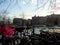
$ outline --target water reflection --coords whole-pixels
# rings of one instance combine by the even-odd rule
[[[46,27],[34,27],[34,33],[36,34],[40,34],[41,30],[44,31],[49,32],[53,32],[60,33],[60,27],[50,27],[52,28]],[[32,28],[30,29],[28,29],[28,32],[31,36],[33,29]]]

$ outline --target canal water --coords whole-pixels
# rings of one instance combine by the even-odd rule
[[[46,27],[34,27],[34,33],[36,34],[40,34],[40,32],[41,30],[48,31],[50,30]],[[28,33],[31,34],[33,30],[33,28],[29,29],[28,28]]]
[[[60,27],[48,27],[50,28],[46,27],[34,27],[34,33],[36,34],[40,34],[40,32],[41,30],[49,32],[53,32],[60,33]],[[33,28],[29,29],[28,28],[28,32],[31,36],[33,29]]]

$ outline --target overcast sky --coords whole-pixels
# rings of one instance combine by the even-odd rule
[[[36,15],[36,16],[45,16],[51,14],[53,12],[51,11],[54,8],[56,10],[54,11],[55,13],[60,13],[60,3],[59,0],[56,1],[56,5],[58,7],[54,8],[54,5],[51,4],[55,4],[55,2],[53,3],[53,0],[38,0],[38,3],[37,3],[37,0],[5,0],[5,1],[4,0],[0,0],[0,13],[2,13],[2,12],[6,11],[7,13],[10,13],[8,14],[9,16],[6,17],[22,17],[23,18],[23,14],[25,19],[31,18],[32,16]],[[37,5],[38,4],[38,5]]]

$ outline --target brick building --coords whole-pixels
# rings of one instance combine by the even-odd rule
[[[47,25],[50,26],[56,26],[54,25],[58,26],[56,25],[60,26],[60,14],[52,14],[48,16],[47,17]]]
[[[37,16],[39,17],[34,16],[33,18],[32,16],[32,25],[46,25],[46,17],[41,17]]]

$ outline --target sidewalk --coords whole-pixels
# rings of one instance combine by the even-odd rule
[[[0,45],[2,45],[2,43],[0,43]]]

